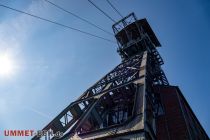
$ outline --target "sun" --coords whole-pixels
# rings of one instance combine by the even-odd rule
[[[4,54],[0,54],[0,76],[9,76],[13,74],[14,72],[14,63],[12,58],[9,54],[5,53]]]

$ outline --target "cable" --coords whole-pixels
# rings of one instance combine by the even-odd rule
[[[117,13],[123,18],[122,14],[119,12],[109,0],[106,0],[108,3],[116,12]]]
[[[106,13],[95,4],[90,0],[88,0],[92,5],[100,11],[107,17],[112,21],[115,23],[116,21],[112,18]]]
[[[97,25],[96,25],[93,23],[75,14],[71,12],[56,4],[48,0],[45,0],[46,2],[61,10],[69,14],[70,14],[75,17],[89,24],[90,25],[91,25],[99,29],[104,32],[113,36],[113,34],[103,29]]]
[[[55,21],[50,20],[45,18],[43,18],[39,16],[34,15],[20,10],[15,9],[5,5],[1,4],[0,5],[0,6],[14,11],[27,15],[41,20],[55,24],[69,29],[77,31],[84,34],[89,35],[93,37],[99,38],[109,42],[115,43],[114,41],[110,40],[94,34],[87,32],[83,31],[79,29],[68,26]]]

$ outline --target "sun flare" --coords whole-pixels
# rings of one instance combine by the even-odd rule
[[[0,54],[0,76],[8,76],[14,73],[14,65],[13,60],[11,56],[7,54]]]

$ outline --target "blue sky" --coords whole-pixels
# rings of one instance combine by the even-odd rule
[[[95,38],[55,25],[26,16],[0,7],[0,53],[6,53],[10,54],[15,64],[15,72],[7,77],[0,77],[0,140],[4,129],[33,129],[38,130],[42,128],[69,104],[82,94],[85,90],[113,68],[120,63],[120,58],[116,51],[116,45],[106,41]],[[121,12],[125,16],[131,12],[135,12],[139,19],[146,17],[162,45],[159,51],[165,62],[163,68],[171,85],[178,85],[209,136],[210,134],[210,112],[208,108],[210,99],[210,89],[209,85],[210,73],[210,37],[210,2],[207,0],[178,0],[174,1],[158,0],[116,0],[112,2]],[[63,12],[58,10],[42,0],[0,0],[0,3],[38,15],[64,24],[114,40],[113,37]],[[72,12],[73,12],[89,20],[112,33],[112,22],[104,16],[87,1],[81,0],[51,0]],[[105,1],[94,0],[93,1],[109,14],[109,15],[118,21],[120,18]],[[10,138],[3,139],[22,139],[20,138]]]

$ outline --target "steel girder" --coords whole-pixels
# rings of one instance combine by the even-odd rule
[[[139,74],[140,65],[142,57],[142,53],[137,55],[123,62],[116,67],[110,72],[97,82],[91,87],[82,94],[76,101],[72,103],[67,107],[56,117],[46,126],[42,130],[49,131],[53,131],[53,133],[60,132],[66,133],[69,129],[74,128],[74,127],[81,117],[83,117],[88,110],[90,110],[93,105],[95,105],[104,94],[112,91],[115,89],[117,89],[135,81],[140,78],[143,78]],[[36,136],[31,139],[34,140],[39,140],[40,138],[41,137]],[[49,137],[49,139],[55,139],[53,138]]]

